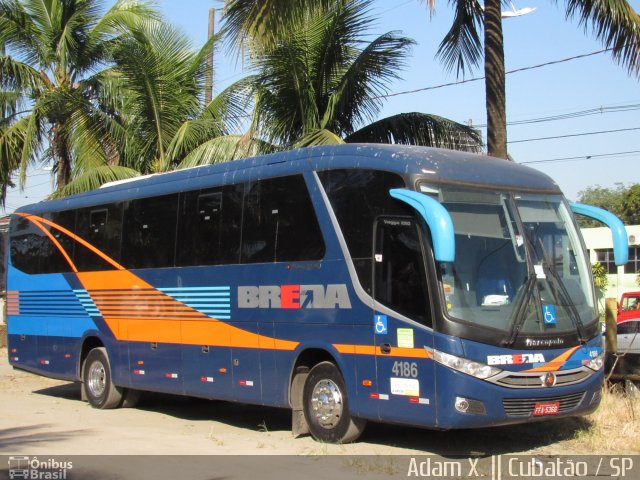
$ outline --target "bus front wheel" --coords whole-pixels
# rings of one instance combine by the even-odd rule
[[[336,366],[330,362],[322,362],[311,369],[305,383],[303,395],[304,401],[304,415],[311,434],[316,440],[329,443],[348,443],[356,440],[363,431],[367,420],[354,418],[350,415],[345,383],[341,374]]]
[[[84,363],[83,374],[83,387],[86,399],[93,407],[101,409],[112,409],[120,406],[123,398],[123,389],[114,385],[112,381],[109,359],[105,347],[91,349]]]

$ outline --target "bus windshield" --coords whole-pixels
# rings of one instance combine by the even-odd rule
[[[441,263],[442,283],[448,316],[455,321],[466,322],[503,331],[505,344],[513,343],[518,333],[536,334],[577,332],[583,338],[583,326],[596,320],[597,314],[589,267],[574,223],[562,196],[498,192],[447,187],[421,186],[421,192],[433,195],[437,192],[439,199],[450,214],[454,224],[456,248],[455,261],[451,263]]]

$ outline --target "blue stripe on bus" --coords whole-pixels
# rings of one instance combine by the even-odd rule
[[[96,330],[96,325],[93,320],[86,316],[84,317],[71,318],[67,321],[53,320],[46,320],[48,318],[27,316],[13,316],[7,325],[8,334],[49,336],[81,338],[87,330]]]

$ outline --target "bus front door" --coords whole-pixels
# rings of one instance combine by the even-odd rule
[[[377,378],[380,400],[378,409],[380,418],[389,421],[413,423],[418,419],[425,424],[436,423],[434,365],[428,356],[433,344],[433,334],[431,328],[431,311],[429,300],[421,229],[413,219],[404,217],[382,217],[377,220],[374,229],[373,295],[378,307],[374,314]]]

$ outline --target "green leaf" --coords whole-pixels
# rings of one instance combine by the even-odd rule
[[[123,180],[140,176],[140,172],[126,167],[104,165],[102,166],[93,168],[75,178],[65,186],[52,194],[50,198],[57,198],[80,193],[96,189],[108,182]]]
[[[439,116],[413,112],[401,114],[385,118],[368,125],[346,137],[346,143],[358,143],[362,142],[415,145],[438,147],[473,152],[479,152],[482,146],[481,135],[478,131],[470,127]]]

